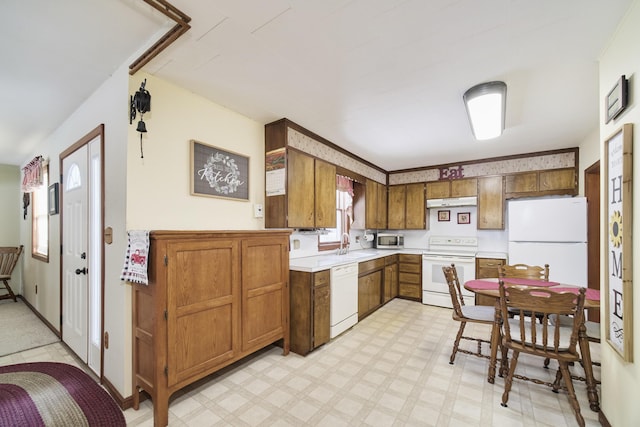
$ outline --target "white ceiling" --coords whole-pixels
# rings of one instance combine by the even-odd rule
[[[264,124],[285,117],[388,171],[423,166],[577,146],[587,136],[597,131],[599,118],[598,58],[633,0],[273,0],[169,0],[191,18],[192,29],[143,69]],[[9,0],[0,2],[0,94],[0,164],[21,164],[27,161],[38,143],[64,121],[117,67],[126,61],[146,41],[164,32],[168,23],[165,17],[140,0]],[[463,92],[476,83],[502,79],[508,86],[506,128],[501,138],[477,143],[471,134],[462,100]]]

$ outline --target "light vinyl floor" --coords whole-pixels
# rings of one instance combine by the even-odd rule
[[[304,357],[291,353],[284,358],[281,348],[272,346],[176,393],[170,404],[169,426],[416,426],[527,426],[577,426],[565,392],[554,394],[549,387],[515,379],[507,408],[500,406],[504,383],[498,376],[494,385],[487,382],[488,360],[459,353],[453,366],[448,363],[453,343],[459,324],[451,319],[451,310],[396,298],[340,336]],[[2,358],[0,365],[37,361],[59,361],[79,365],[74,357],[60,342]],[[541,360],[521,354],[516,373],[553,381],[557,365],[552,360],[551,369],[543,369]],[[129,426],[153,426],[152,401],[146,400],[138,411],[129,408],[124,414]],[[573,381],[587,426],[599,426],[598,414],[589,410],[585,382]],[[468,325],[465,333],[489,337],[490,328],[483,325]],[[592,346],[593,360],[599,360],[598,344]],[[463,342],[461,346],[473,350],[475,343]],[[583,376],[582,368],[573,366],[574,373]],[[595,374],[598,379],[601,371],[595,366]]]

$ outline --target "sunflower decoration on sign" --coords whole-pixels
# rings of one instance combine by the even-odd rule
[[[619,211],[614,211],[611,217],[609,225],[609,233],[611,242],[614,247],[620,247],[622,242],[622,217]]]

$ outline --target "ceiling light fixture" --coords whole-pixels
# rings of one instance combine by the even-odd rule
[[[494,81],[476,85],[469,89],[464,93],[463,98],[474,137],[478,140],[486,140],[495,138],[501,135],[504,129],[506,104],[506,95],[507,87],[505,83],[500,81]]]

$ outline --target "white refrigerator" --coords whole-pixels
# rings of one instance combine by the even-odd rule
[[[508,233],[509,239],[508,248],[509,264],[521,263],[531,265],[540,265],[549,264],[549,280],[562,283],[587,287],[587,220],[586,197],[559,197],[553,198],[518,200],[508,201]]]

